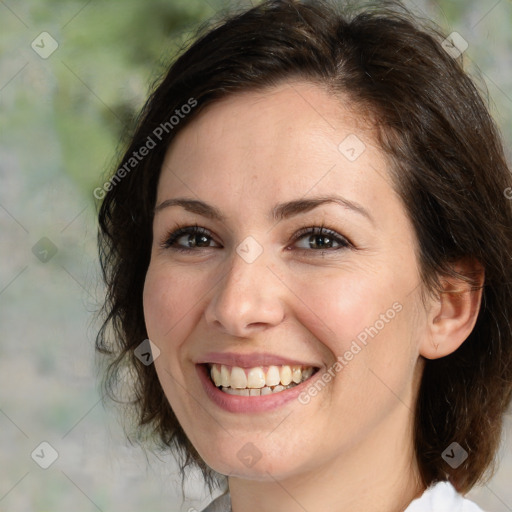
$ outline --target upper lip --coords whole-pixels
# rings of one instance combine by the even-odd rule
[[[211,352],[200,357],[196,360],[196,364],[214,363],[248,368],[260,366],[283,365],[298,366],[302,366],[318,368],[318,364],[268,353],[260,353],[244,354],[229,352]]]

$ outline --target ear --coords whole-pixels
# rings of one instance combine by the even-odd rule
[[[470,277],[474,284],[473,286],[460,278],[448,277],[441,278],[442,289],[438,297],[432,299],[430,308],[427,317],[427,328],[426,335],[420,343],[420,354],[427,359],[437,359],[453,353],[467,338],[473,329],[479,313],[485,276],[484,269],[480,263],[474,260],[462,260],[453,265],[454,270],[463,275]]]

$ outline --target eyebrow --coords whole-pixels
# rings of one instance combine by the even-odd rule
[[[321,205],[333,203],[337,204],[366,218],[374,225],[374,220],[366,208],[355,202],[336,195],[329,195],[303,199],[294,200],[279,204],[273,207],[270,214],[271,218],[277,221],[283,220],[299,214],[305,213]],[[202,201],[188,198],[175,198],[165,200],[156,206],[154,210],[155,214],[167,208],[174,206],[181,206],[186,210],[216,221],[225,222],[226,218],[219,209]]]

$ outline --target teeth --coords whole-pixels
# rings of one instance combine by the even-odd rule
[[[270,366],[268,369],[265,381],[266,386],[274,386],[279,384],[280,382],[280,375],[279,368],[276,366]]]
[[[290,367],[291,366],[286,365],[281,367],[280,374],[280,380],[283,385],[289,385],[292,380],[292,371]]]
[[[257,367],[249,370],[247,378],[247,387],[252,388],[260,388],[264,387],[266,382],[265,375],[262,368]]]
[[[231,367],[226,365],[210,364],[210,376],[216,387],[220,387],[225,392],[229,394],[236,394],[242,396],[260,396],[282,391],[298,384],[311,377],[314,371],[314,367],[304,367],[297,365],[292,366],[286,365],[277,366],[273,365],[268,367],[266,374],[263,367],[255,367],[248,369],[235,366]]]
[[[310,367],[302,371],[302,379],[303,381],[309,378],[310,378],[313,373],[313,369],[314,368]]]
[[[231,379],[230,378],[230,373],[229,369],[225,366],[221,364],[221,383],[223,387],[229,387]]]
[[[211,375],[212,379],[217,387],[221,386],[223,383],[222,374],[219,370],[217,366],[218,365],[213,365],[211,369]]]
[[[231,373],[231,377],[230,386],[237,389],[243,389],[247,387],[247,377],[243,369],[235,366],[236,367],[232,367]]]
[[[222,387],[222,391],[228,394],[242,396],[262,396],[279,392],[289,388],[294,387],[295,384],[291,384],[287,386],[279,385],[272,388],[266,386],[260,389],[237,389],[229,387]]]

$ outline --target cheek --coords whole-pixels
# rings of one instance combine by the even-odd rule
[[[339,270],[320,276],[305,276],[294,283],[293,289],[302,304],[300,322],[309,328],[317,338],[328,346],[335,356],[341,355],[349,349],[352,341],[358,340],[362,345],[375,337],[375,323],[379,334],[389,329],[399,315],[396,310],[401,306],[392,306],[402,297],[390,272],[386,273],[384,269],[377,276],[373,273],[366,273],[353,271],[345,272]]]
[[[146,277],[143,294],[144,317],[149,338],[162,348],[166,347],[169,340],[178,339],[177,332],[183,332],[194,320],[194,306],[201,295],[201,291],[198,287],[199,283],[193,282],[185,272],[180,272],[175,269],[169,269],[164,265],[158,264],[150,265]]]
[[[405,410],[404,404],[412,404],[411,384],[417,353],[412,343],[411,297],[404,301],[409,291],[403,278],[401,282],[390,273],[386,276],[384,271],[377,276],[357,274],[341,276],[337,279],[332,278],[309,287],[310,304],[319,304],[315,310],[322,319],[322,324],[328,325],[329,331],[324,328],[313,333],[329,350],[334,356],[330,368],[333,376],[332,385],[327,392],[312,393],[313,389],[308,390],[309,397],[316,411],[323,411],[330,425],[344,425],[344,430],[353,443],[375,430],[388,417],[395,417]],[[341,434],[336,428],[330,428],[334,438],[339,439]],[[318,412],[317,417],[321,418],[322,414]]]
[[[415,365],[417,349],[411,340],[415,339],[413,322],[409,321],[414,315],[409,283],[404,271],[400,277],[392,268],[386,270],[383,265],[378,273],[346,272],[334,272],[330,275],[315,279],[300,279],[294,288],[303,305],[296,310],[298,322],[306,327],[329,352],[328,366],[335,375],[332,400],[348,403],[385,403],[396,398],[394,393],[400,395],[404,392]],[[346,406],[342,405],[339,410],[346,414],[355,412],[346,410]]]

